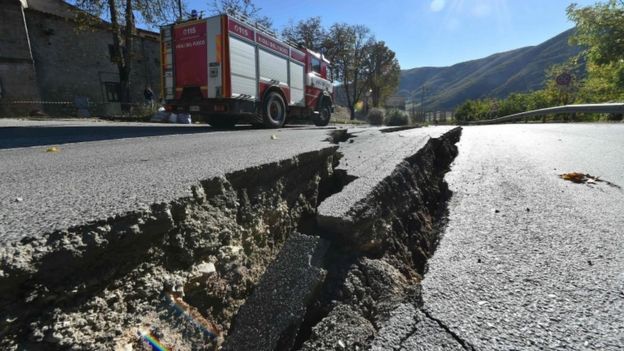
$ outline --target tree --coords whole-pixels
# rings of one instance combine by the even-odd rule
[[[328,38],[325,43],[327,50],[327,56],[330,60],[335,74],[335,80],[342,82],[342,87],[345,91],[348,107],[351,115],[351,119],[355,119],[355,105],[360,99],[366,87],[366,69],[364,64],[366,59],[367,47],[374,40],[371,36],[368,28],[362,25],[351,25],[344,23],[339,23],[333,25],[330,29]]]
[[[367,79],[366,84],[371,94],[373,107],[378,107],[386,98],[394,93],[399,84],[400,72],[400,66],[398,61],[394,52],[387,47],[383,41],[373,41],[366,46],[366,55],[364,64],[367,75]]]
[[[467,100],[458,107],[457,108],[454,115],[457,122],[459,123],[463,123],[475,120],[477,112],[477,105],[476,101],[472,100]]]
[[[574,3],[567,8],[568,17],[576,24],[576,34],[571,38],[571,42],[586,47],[587,56],[590,62],[599,65],[609,64],[624,59],[624,0],[610,0],[605,3],[598,3],[593,6],[581,7]]]
[[[172,21],[178,9],[177,4],[169,0],[75,0],[74,5],[81,10],[85,11],[86,15],[79,14],[77,18],[84,26],[92,25],[101,18],[107,18],[110,22],[113,39],[113,51],[111,59],[117,65],[120,83],[120,99],[124,110],[130,109],[128,104],[132,102],[130,91],[132,82],[131,81],[132,62],[134,55],[134,41],[136,34],[136,17],[139,16],[144,24],[148,26],[162,24]]]
[[[587,79],[579,92],[583,99],[594,102],[601,102],[624,97],[624,0],[610,0],[607,2],[585,7],[579,7],[575,4],[570,5],[567,10],[568,17],[576,23],[576,33],[571,39],[571,43],[580,45],[586,48],[583,53],[587,60]]]
[[[225,14],[244,17],[253,22],[268,29],[273,30],[273,22],[269,17],[263,16],[260,13],[262,9],[258,7],[250,0],[213,0],[211,5],[213,14]]]
[[[327,32],[321,22],[321,18],[317,16],[318,17],[313,17],[306,20],[301,20],[295,24],[291,22],[282,31],[282,36],[289,41],[302,45],[307,48],[317,51],[322,51],[324,43],[327,37]]]

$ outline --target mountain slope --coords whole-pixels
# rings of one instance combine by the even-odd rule
[[[448,67],[428,67],[416,68],[402,71],[399,88],[401,95],[406,96],[414,95],[420,102],[422,86],[426,87],[425,105],[427,110],[442,109],[452,109],[468,99],[491,97],[503,98],[514,92],[524,92],[543,88],[546,69],[552,65],[564,62],[569,58],[577,54],[580,49],[569,45],[568,38],[573,34],[573,28],[539,45],[517,49],[492,55],[485,58],[461,63]]]

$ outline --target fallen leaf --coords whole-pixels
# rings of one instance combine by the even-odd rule
[[[572,172],[568,173],[565,173],[560,175],[561,178],[575,183],[583,183],[587,181],[586,175],[582,173],[578,172]]]
[[[571,172],[569,173],[560,174],[559,177],[565,180],[570,181],[574,183],[581,184],[595,185],[597,182],[601,182],[616,188],[621,189],[620,186],[605,180],[603,180],[598,176],[592,176],[592,175],[579,172]]]

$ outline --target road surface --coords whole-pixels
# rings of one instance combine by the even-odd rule
[[[624,124],[541,124],[464,127],[459,147],[459,154],[446,178],[453,193],[448,206],[448,223],[434,257],[430,261],[422,285],[423,306],[404,304],[380,327],[372,344],[373,350],[462,350],[534,350],[541,349],[616,350],[624,348],[624,192],[624,182]],[[0,129],[4,144],[0,149],[0,245],[8,245],[22,238],[119,214],[190,195],[190,187],[199,181],[272,162],[293,158],[300,154],[336,147],[326,141],[329,130],[316,128],[220,131],[202,127],[157,126],[142,132],[105,125],[105,134],[97,132],[101,126],[56,124],[55,129],[32,122],[29,129]],[[402,132],[369,145],[361,130],[348,130],[355,135],[353,144],[342,144],[346,149],[360,145],[367,150],[393,150]],[[581,172],[601,177],[611,183],[574,184],[559,178],[560,173]],[[58,152],[45,152],[51,142],[61,143]],[[76,127],[94,128],[86,137]],[[409,131],[402,136],[415,136],[422,131]],[[360,173],[375,178],[365,170]]]
[[[141,130],[141,126],[117,123],[60,123],[18,122],[29,123],[27,127],[0,129],[0,134],[9,134],[3,143],[23,144],[25,139],[36,143],[40,138],[71,143],[58,145],[58,152],[46,152],[49,147],[48,143],[26,148],[0,148],[0,243],[4,243],[109,217],[131,211],[143,209],[152,204],[171,201],[191,194],[191,186],[202,180],[220,176],[230,172],[290,158],[302,153],[333,147],[327,140],[330,129],[308,127],[273,130],[251,130],[243,127],[233,131],[220,131],[202,126],[174,126],[158,125],[144,126],[148,131]],[[96,135],[100,141],[79,142],[92,139],[90,135]],[[80,134],[83,127],[89,131],[87,135]],[[151,133],[156,136],[145,137]]]
[[[394,317],[380,332],[380,340],[392,341],[378,349],[413,350],[459,349],[490,350],[536,350],[540,349],[583,350],[622,350],[624,346],[624,190],[599,182],[595,184],[574,184],[559,178],[559,174],[577,171],[597,176],[624,187],[624,125],[588,124],[559,124],[554,125],[502,125],[464,128],[458,156],[447,179],[454,194],[449,205],[449,221],[438,249],[431,260],[422,286],[425,318],[408,325],[414,317],[414,309],[405,308],[397,310]]]

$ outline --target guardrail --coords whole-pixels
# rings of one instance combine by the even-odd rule
[[[551,114],[568,113],[607,113],[624,114],[624,103],[605,103],[601,104],[585,104],[569,105],[533,110],[487,120],[473,121],[468,122],[468,124],[480,125],[481,124],[495,124],[499,123],[512,122],[516,120],[521,119],[538,116],[542,116]]]

